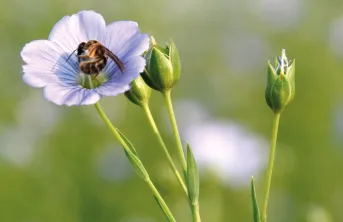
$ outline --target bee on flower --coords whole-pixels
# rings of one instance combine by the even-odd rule
[[[63,17],[52,29],[47,40],[36,40],[26,44],[21,52],[21,57],[25,63],[23,66],[23,79],[25,83],[33,87],[43,88],[44,97],[48,100],[58,105],[86,105],[95,104],[103,96],[115,96],[130,89],[130,83],[144,70],[145,64],[145,59],[141,56],[149,47],[149,35],[141,33],[137,23],[132,21],[117,21],[106,25],[105,21],[101,15],[93,11],[81,11],[76,14]]]

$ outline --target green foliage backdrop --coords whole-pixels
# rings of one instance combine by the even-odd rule
[[[24,44],[35,39],[46,39],[52,27],[62,16],[72,14],[83,9],[92,9],[102,14],[107,22],[118,20],[134,20],[139,23],[142,31],[154,36],[159,43],[173,38],[178,47],[183,67],[181,79],[173,90],[174,101],[192,101],[200,104],[215,118],[237,122],[253,132],[267,139],[270,135],[272,115],[264,100],[267,60],[279,55],[281,48],[286,48],[288,57],[297,59],[296,76],[297,95],[294,101],[281,118],[279,137],[270,202],[270,221],[285,222],[312,222],[343,221],[343,139],[343,3],[337,0],[323,1],[289,0],[234,1],[216,0],[135,1],[131,0],[104,1],[78,0],[73,1],[51,0],[14,1],[2,0],[0,4],[0,32],[1,52],[0,67],[0,221],[9,222],[94,222],[137,222],[151,222],[164,220],[149,190],[128,165],[123,152],[101,120],[93,107],[58,107],[43,99],[42,90],[30,88],[22,82],[20,51]],[[163,154],[148,125],[142,110],[128,102],[123,95],[101,100],[111,119],[133,142],[162,194],[179,221],[185,221],[191,218],[183,193],[167,168]],[[249,186],[235,187],[229,186],[214,175],[208,174],[202,178],[200,188],[200,205],[203,221],[252,221],[252,213]],[[151,101],[152,110],[169,148],[174,146],[161,96],[154,92]],[[264,184],[263,173],[256,177],[257,195],[262,198]],[[181,119],[186,113],[177,113],[177,118]],[[215,152],[215,147],[208,147],[209,151]]]

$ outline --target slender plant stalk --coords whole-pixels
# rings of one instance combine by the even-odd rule
[[[130,149],[126,143],[122,138],[117,130],[112,124],[101,107],[99,103],[96,103],[95,106],[99,114],[109,128],[113,134],[114,136],[123,147],[126,150],[130,152]],[[148,185],[154,195],[160,204],[166,214],[167,218],[169,218],[169,221],[174,222],[176,221],[174,217],[166,204],[156,188],[148,176],[148,179],[144,181],[148,184]]]
[[[193,222],[201,222],[199,207],[199,204],[197,203],[191,206],[192,208]]]
[[[267,220],[267,208],[269,195],[271,183],[273,167],[274,163],[276,146],[277,137],[278,131],[278,127],[281,113],[275,113],[274,116],[273,121],[273,125],[271,139],[271,143],[269,159],[269,163],[267,171],[266,184],[265,191],[265,195],[263,207],[262,216],[262,222],[266,222]]]
[[[178,129],[175,116],[171,99],[171,90],[166,90],[168,91],[163,92],[164,97],[168,111],[168,113],[172,127],[175,139],[177,145],[177,149],[181,163],[183,168],[184,174],[185,179],[186,179],[187,171],[187,165],[185,156],[181,141],[181,140]],[[193,218],[193,222],[201,222],[199,210],[199,203],[193,204],[189,201],[189,203],[192,213]]]
[[[188,192],[185,184],[176,167],[165,144],[157,127],[153,117],[150,110],[149,105],[146,103],[142,105],[142,107],[151,126],[153,131],[159,142],[168,160],[170,166],[173,172],[179,183],[183,189],[187,196],[188,196]]]
[[[171,99],[171,90],[168,90],[163,93],[166,104],[168,111],[168,113],[170,120],[172,128],[176,143],[177,147],[177,151],[183,168],[184,174],[185,176],[187,171],[187,166],[185,158],[184,152],[181,141],[177,125],[175,116]]]

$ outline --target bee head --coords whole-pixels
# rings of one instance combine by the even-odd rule
[[[86,44],[85,42],[81,42],[78,46],[77,51],[77,55],[81,55],[84,51],[84,48]]]
[[[68,61],[74,52],[77,51],[77,55],[81,55],[84,51],[84,47],[86,43],[84,42],[83,42],[79,44],[77,49],[76,49],[70,54],[66,60],[67,63]]]

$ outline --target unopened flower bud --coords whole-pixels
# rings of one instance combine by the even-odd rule
[[[282,55],[277,58],[275,63],[275,67],[272,66],[268,60],[268,69],[267,84],[265,94],[266,101],[269,106],[275,113],[282,112],[290,103],[294,99],[295,93],[295,60],[291,61],[287,59],[285,49],[282,50]]]
[[[152,46],[145,56],[147,61],[146,67],[145,71],[141,74],[145,82],[152,88],[159,91],[164,92],[172,88],[176,84],[180,77],[181,71],[181,66],[178,51],[173,41],[172,41],[164,48],[156,44],[156,43],[153,37],[151,37],[151,42]]]
[[[133,103],[139,106],[141,106],[148,102],[150,97],[151,92],[151,88],[148,87],[145,83],[141,76],[138,76],[136,79],[131,82],[131,89],[125,92],[125,96]]]

